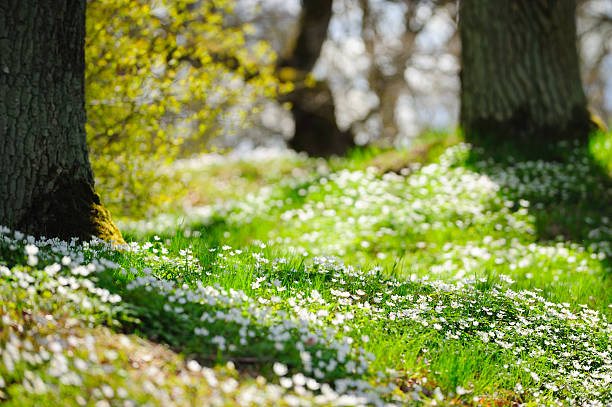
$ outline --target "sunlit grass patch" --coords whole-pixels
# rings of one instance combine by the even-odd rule
[[[491,398],[502,388],[513,392],[507,397],[586,400],[593,396],[605,401],[600,389],[607,389],[611,365],[608,337],[611,329],[603,316],[582,306],[576,313],[568,305],[549,302],[533,291],[512,291],[512,281],[481,279],[450,284],[419,279],[412,281],[387,277],[379,269],[363,270],[325,258],[277,258],[272,248],[256,246],[246,250],[228,247],[210,248],[203,265],[188,250],[173,256],[160,242],[127,248],[119,254],[98,243],[72,250],[69,245],[31,242],[29,246],[7,238],[4,250],[17,253],[17,263],[31,261],[34,255],[45,272],[15,264],[3,269],[4,307],[20,306],[54,296],[43,293],[55,286],[68,300],[63,305],[51,300],[47,307],[59,306],[66,315],[85,313],[79,326],[105,324],[152,338],[188,355],[203,364],[223,363],[229,359],[254,376],[261,375],[284,388],[314,398],[326,384],[329,402],[345,395],[361,402],[436,397],[467,400]],[[415,380],[429,378],[436,387],[414,386],[398,390],[396,379],[406,373]],[[52,326],[53,335],[62,335],[59,326]],[[25,386],[24,378],[6,376]],[[53,397],[65,397],[62,386]],[[78,264],[88,258],[90,266]],[[47,311],[57,319],[58,311]],[[14,358],[15,351],[4,352]],[[63,371],[70,377],[72,370]]]
[[[595,160],[610,173],[612,173],[612,132],[605,132],[601,131],[596,133],[591,137],[589,145],[589,149]]]
[[[58,338],[69,378],[78,376],[87,395],[119,406],[118,393],[137,403],[163,404],[176,391],[184,391],[186,405],[202,399],[233,405],[364,404],[555,404],[592,405],[612,403],[612,348],[609,340],[612,293],[610,278],[611,235],[606,200],[610,193],[608,179],[586,150],[566,145],[569,162],[515,161],[504,163],[488,160],[463,143],[405,169],[372,167],[381,152],[363,152],[335,162],[317,161],[294,155],[223,161],[220,157],[208,171],[236,184],[249,185],[249,193],[225,195],[217,202],[122,226],[131,243],[118,251],[102,243],[39,241],[5,229],[0,232],[1,308],[10,318],[0,336],[1,357],[19,360],[20,369],[2,370],[2,397],[18,406],[35,383],[47,385],[46,399],[78,403],[75,383],[61,384],[62,376],[48,375],[49,358],[33,364],[26,340],[53,356],[48,343],[30,338]],[[135,368],[129,352],[134,343],[163,355],[141,366],[167,359],[168,368],[157,392],[147,392],[146,382],[131,378]],[[102,356],[109,346],[117,351],[111,378],[103,379],[96,363],[64,343],[74,322],[74,337],[99,336],[93,349]],[[85,371],[71,365],[74,356],[89,361]],[[63,323],[42,324],[47,315]],[[236,177],[247,172],[251,181]],[[207,378],[195,386],[199,374]],[[123,368],[128,376],[115,374]]]
[[[553,299],[564,301],[572,298],[579,303],[588,303],[603,311],[609,303],[608,284],[601,264],[610,255],[608,218],[602,215],[602,205],[608,192],[580,151],[571,163],[518,162],[513,165],[500,166],[494,162],[481,161],[467,165],[470,151],[464,144],[448,149],[436,162],[425,166],[406,176],[393,173],[381,174],[373,169],[312,172],[309,176],[285,180],[275,188],[268,188],[245,199],[196,209],[171,220],[160,228],[153,219],[147,223],[150,230],[175,234],[172,224],[178,222],[190,237],[192,233],[211,243],[239,246],[256,241],[273,242],[287,252],[303,255],[332,255],[365,265],[379,265],[396,275],[460,280],[467,277],[498,275],[509,275],[525,288],[540,287]],[[578,237],[579,244],[546,241],[552,234],[562,237],[567,228],[567,235]],[[574,211],[577,205],[585,209],[581,212]],[[133,230],[147,230],[139,225]]]

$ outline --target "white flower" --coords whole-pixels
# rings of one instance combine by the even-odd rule
[[[209,332],[206,328],[202,327],[202,328],[197,327],[195,328],[194,329],[194,333],[195,335],[206,336],[210,333]]]
[[[38,258],[35,256],[28,256],[28,259],[27,264],[32,267],[36,266],[38,263]]]
[[[287,374],[288,373],[288,369],[287,366],[281,363],[277,362],[275,362],[273,366],[273,370],[276,375],[279,376],[283,376]]]
[[[292,387],[293,383],[291,379],[291,378],[282,377],[279,381],[281,386],[285,388],[289,388]]]
[[[113,398],[115,393],[114,392],[113,388],[107,385],[104,385],[102,387],[101,386],[102,392],[106,398]]]
[[[302,373],[298,373],[294,375],[293,376],[293,383],[297,386],[304,386],[306,383],[306,378]]]
[[[226,341],[224,337],[217,335],[211,339],[211,343],[216,344],[218,345],[220,349],[224,350],[225,348],[225,343]]]
[[[193,372],[200,371],[201,369],[201,367],[198,362],[194,360],[190,360],[186,365],[187,369]]]

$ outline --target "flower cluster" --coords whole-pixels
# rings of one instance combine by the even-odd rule
[[[438,162],[384,175],[373,168],[306,163],[298,156],[302,169],[293,174],[284,167],[276,185],[247,196],[192,209],[188,212],[123,226],[142,241],[114,247],[98,240],[86,242],[37,239],[0,227],[0,306],[3,329],[0,333],[0,397],[16,405],[54,400],[94,400],[97,405],[193,405],[202,400],[218,405],[341,405],[470,404],[603,405],[612,404],[612,326],[609,322],[612,288],[606,276],[612,254],[610,220],[588,199],[610,192],[578,149],[569,163],[530,161],[502,165],[488,160],[472,161],[474,151],[463,143],[447,150]],[[558,221],[576,207],[589,209],[576,230],[554,232]],[[257,166],[265,166],[266,158],[257,157]],[[228,166],[248,166],[232,159]],[[188,171],[198,172],[194,161]],[[215,158],[214,166],[226,165]]]

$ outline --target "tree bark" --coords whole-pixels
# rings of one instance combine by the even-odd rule
[[[332,0],[302,0],[303,8],[299,23],[300,29],[296,42],[288,54],[280,61],[279,66],[280,70],[288,68],[294,71],[296,85],[296,89],[283,97],[282,101],[291,102],[291,110],[295,123],[295,132],[293,137],[289,142],[290,147],[298,151],[302,151],[314,156],[342,155],[355,145],[350,131],[343,131],[338,128],[335,116],[335,107],[332,94],[326,81],[318,81],[315,86],[305,86],[305,80],[319,58],[322,46],[327,34],[329,24],[332,14]]]
[[[578,59],[574,0],[462,0],[459,25],[462,45],[461,98],[460,122],[468,140],[488,146],[507,144],[532,147],[520,151],[537,152],[547,148],[547,144],[564,139],[586,139],[591,125],[585,94],[582,87]]]
[[[90,239],[94,236],[123,243],[121,235],[94,189],[94,179],[88,156],[85,131],[84,76],[85,0],[4,0],[0,6],[0,224],[37,236]]]

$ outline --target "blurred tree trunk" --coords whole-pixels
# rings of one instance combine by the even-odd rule
[[[336,122],[334,99],[326,81],[319,81],[311,85],[307,78],[319,57],[323,43],[327,35],[328,28],[332,13],[332,0],[302,0],[302,11],[299,22],[299,32],[295,44],[279,63],[279,70],[282,78],[284,72],[291,72],[287,75],[296,82],[295,89],[283,97],[281,101],[291,103],[291,110],[295,123],[295,132],[293,137],[289,142],[290,147],[298,151],[302,151],[314,156],[340,155],[346,153],[354,144],[352,134],[348,131],[343,131],[339,129]]]
[[[459,25],[462,45],[461,98],[460,121],[469,140],[489,146],[507,142],[519,146],[531,146],[521,151],[537,153],[549,143],[564,139],[586,139],[590,128],[590,118],[580,76],[577,46],[575,14],[576,9],[575,0],[462,0]]]
[[[122,237],[94,189],[94,179],[89,160],[85,134],[84,73],[85,0],[4,0],[0,10],[0,224],[38,236],[90,239],[92,235],[122,243]]]
[[[386,62],[392,66],[384,73],[378,60],[379,56],[377,52],[375,43],[379,35],[377,28],[377,18],[372,13],[369,0],[360,0],[360,6],[362,10],[362,35],[367,52],[371,59],[371,63],[368,76],[368,80],[370,87],[377,95],[379,102],[377,110],[380,115],[381,131],[381,137],[383,141],[389,143],[394,141],[399,132],[399,128],[395,114],[395,110],[400,94],[407,89],[404,73],[405,66],[413,51],[416,34],[407,27],[402,36],[403,47],[400,53],[389,51],[390,61]],[[414,8],[412,2],[408,1],[410,9]]]

